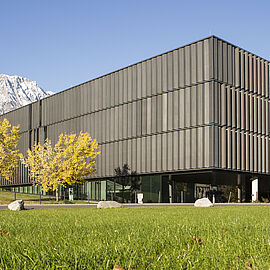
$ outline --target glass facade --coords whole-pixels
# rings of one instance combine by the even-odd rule
[[[153,175],[117,177],[113,178],[89,181],[82,184],[72,185],[74,200],[89,200],[93,201],[108,200],[112,200],[124,203],[133,203],[137,201],[137,193],[143,193],[143,203],[167,203],[171,202],[178,203],[191,203],[200,198],[207,197],[212,201],[214,196],[216,202],[229,202],[250,201],[251,195],[251,186],[250,175],[241,175],[241,183],[239,184],[238,174],[232,174],[229,178],[227,174],[209,172],[201,173],[194,173],[167,175]],[[55,192],[43,192],[39,186],[19,186],[17,187],[2,187],[0,191],[8,191],[29,194],[38,194],[55,196]],[[269,198],[270,189],[269,178],[260,178],[259,200],[263,201]],[[68,200],[68,196],[69,188],[61,188],[59,191],[59,198]]]

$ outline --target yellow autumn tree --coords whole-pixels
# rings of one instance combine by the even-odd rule
[[[56,197],[58,201],[58,191],[60,186],[67,186],[76,183],[81,183],[85,181],[85,177],[95,174],[95,159],[99,152],[97,151],[98,145],[95,139],[92,139],[89,133],[85,133],[81,132],[79,135],[73,134],[66,135],[61,134],[57,143],[52,148],[51,141],[47,139],[43,145],[39,143],[35,143],[31,150],[27,150],[27,157],[21,157],[22,162],[28,167],[33,184],[41,185],[44,191],[50,191],[48,190],[56,191]]]
[[[12,126],[8,120],[4,119],[0,124],[0,176],[6,179],[8,179],[14,174],[14,170],[16,166],[17,168],[19,157],[19,153],[17,148],[19,137],[20,139],[19,130],[19,126]]]

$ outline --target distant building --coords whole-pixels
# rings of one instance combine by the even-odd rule
[[[269,86],[270,62],[216,37],[212,36],[207,38],[135,64],[74,87],[1,116],[1,120],[5,117],[15,125],[20,124],[21,131],[20,150],[24,153],[36,141],[43,142],[47,136],[54,144],[59,134],[86,131],[99,141],[101,153],[97,160],[97,174],[86,183],[75,188],[75,197],[83,199],[104,200],[109,199],[133,201],[135,196],[131,182],[122,185],[120,180],[115,175],[114,169],[126,163],[137,175],[141,182],[140,190],[143,194],[145,202],[190,202],[207,195],[211,200],[214,193],[217,201],[226,201],[230,198],[235,201],[247,201],[269,197],[270,193],[269,160]],[[2,181],[1,189],[9,189],[33,193],[37,192],[37,188],[32,187],[26,170],[21,166],[12,182]]]

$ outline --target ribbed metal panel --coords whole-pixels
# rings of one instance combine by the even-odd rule
[[[101,153],[97,160],[97,177],[114,176],[114,168],[127,163],[139,173],[152,173],[209,168],[217,168],[269,174],[269,62],[237,47],[215,37],[211,37],[146,60],[70,89],[33,104],[20,109],[0,117],[6,117],[14,124],[20,124],[22,135],[19,145],[20,150],[24,153],[29,146],[29,136],[31,136],[30,144],[38,137],[41,142],[47,135],[55,143],[60,133],[78,133],[82,130],[88,132],[99,142]],[[21,168],[20,179],[25,171]]]

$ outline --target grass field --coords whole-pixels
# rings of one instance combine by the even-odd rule
[[[0,269],[113,269],[115,265],[119,265],[125,269],[270,269],[270,210],[268,206],[240,207],[224,207],[204,208],[182,207],[133,208],[111,209],[66,209],[30,210],[18,212],[13,212],[6,210],[0,210]]]
[[[19,200],[24,200],[24,203],[27,204],[39,204],[40,202],[40,196],[38,195],[27,194],[21,193],[16,193],[16,199]],[[8,204],[14,201],[14,193],[12,192],[1,192],[0,190],[0,204]],[[63,200],[59,200],[59,202],[56,202],[56,200],[54,196],[41,196],[41,203],[44,204],[53,204],[57,203],[61,204],[65,202]],[[72,202],[75,203],[89,203],[86,201],[76,200]],[[67,197],[65,203],[69,203]]]

